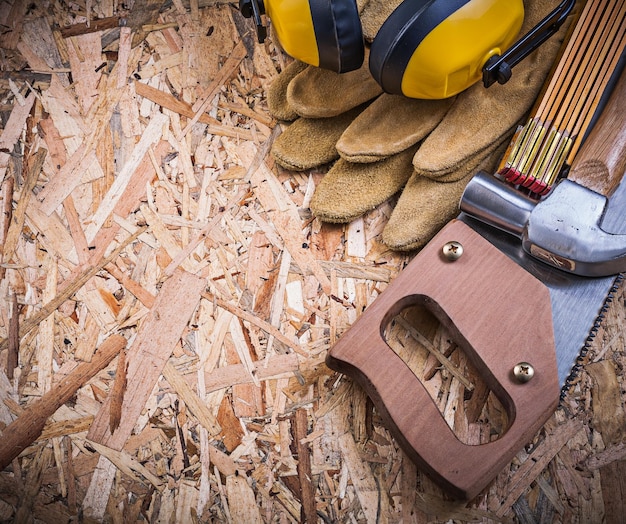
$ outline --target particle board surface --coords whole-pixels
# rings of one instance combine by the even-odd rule
[[[128,347],[46,419],[43,430],[0,474],[0,521],[7,522],[467,522],[584,522],[617,521],[625,457],[624,420],[624,292],[617,291],[576,381],[549,422],[475,501],[453,502],[406,458],[364,393],[350,381],[328,369],[323,362],[328,349],[403,269],[411,255],[391,253],[378,241],[393,200],[359,219],[358,227],[328,225],[311,218],[306,202],[324,170],[293,174],[275,166],[268,150],[283,126],[267,113],[266,88],[290,61],[272,42],[257,44],[233,3],[222,0],[32,2],[0,1],[0,184],[0,432],[17,420],[82,363],[91,362],[108,336],[124,336]],[[480,443],[495,437],[506,424],[499,406],[476,380],[465,357],[430,319],[407,316],[388,332],[412,369],[422,374],[443,416],[462,441]]]

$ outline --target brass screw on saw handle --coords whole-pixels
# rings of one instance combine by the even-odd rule
[[[530,381],[534,376],[534,367],[527,362],[519,362],[513,369],[513,374],[516,379],[517,380],[522,383],[526,383]]]
[[[463,247],[461,243],[456,241],[450,241],[443,245],[442,251],[443,255],[447,260],[451,261],[455,261],[459,259],[463,254]]]

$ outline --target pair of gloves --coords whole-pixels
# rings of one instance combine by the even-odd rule
[[[276,162],[288,170],[303,171],[333,163],[317,187],[310,204],[312,214],[324,222],[347,223],[372,210],[396,194],[400,195],[382,234],[382,240],[391,250],[419,250],[442,227],[457,214],[461,195],[472,175],[480,170],[494,172],[518,124],[523,123],[545,80],[558,53],[566,28],[562,29],[514,68],[512,77],[508,83],[485,88],[479,82],[453,98],[441,100],[422,100],[384,93],[369,73],[367,59],[360,70],[340,74],[294,61],[281,72],[268,90],[268,108],[275,118],[289,124],[273,144],[272,152]],[[359,8],[366,43],[371,42],[384,21],[401,1],[370,0]],[[521,31],[524,35],[556,6],[556,1],[525,0],[525,22]]]

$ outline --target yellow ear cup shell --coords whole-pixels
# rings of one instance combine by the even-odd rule
[[[446,98],[459,93],[482,78],[482,68],[487,60],[495,54],[501,55],[514,41],[522,25],[524,13],[523,1],[505,1],[475,0],[468,3],[445,20],[426,37],[412,55],[402,79],[402,92],[407,96],[415,98]]]
[[[272,25],[273,30],[283,50],[291,56],[305,63],[315,66],[319,66],[319,56],[318,49],[309,0],[264,0],[265,8]]]
[[[482,78],[482,67],[491,56],[503,53],[514,41],[523,23],[524,11],[522,0],[405,0],[386,21],[373,42],[370,57],[370,68],[374,77],[387,92],[404,95],[411,98],[438,99],[450,97],[464,90]]]

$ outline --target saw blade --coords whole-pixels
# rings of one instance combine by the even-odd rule
[[[465,194],[462,199],[460,219],[546,286],[550,293],[559,381],[563,390],[567,389],[602,322],[606,309],[622,280],[622,275],[594,276],[580,276],[549,265],[528,254],[524,248],[521,239],[524,231],[530,235],[528,216],[523,214],[537,203],[518,188],[507,194],[509,203],[505,220],[509,227],[492,220],[501,211],[498,199],[484,198],[479,207],[468,205]],[[603,89],[595,91],[595,102],[589,106],[590,119],[586,131],[579,141],[584,146],[576,153],[568,175],[576,174],[575,181],[591,194],[607,200],[594,230],[598,235],[583,242],[595,249],[594,238],[599,241],[599,234],[624,236],[626,232],[626,184],[622,163],[612,159],[622,158],[624,145],[623,118],[610,118],[623,113],[623,102],[626,91],[626,78],[624,72],[626,60],[626,34],[622,24],[617,24],[621,28],[614,46],[599,39],[612,49],[612,59],[587,72],[586,80],[591,86],[596,84],[595,75],[602,71]],[[619,181],[616,186],[597,185],[587,190],[591,168],[576,170],[579,161],[588,166],[603,165],[606,171],[601,178],[608,183],[608,179]],[[582,215],[592,206],[567,200],[568,211],[575,208],[575,214]],[[609,135],[593,134],[603,129],[610,129]],[[607,138],[613,146],[609,152],[604,146]],[[579,239],[583,230],[572,227]],[[622,265],[616,268],[610,268],[610,272],[624,270]],[[566,92],[570,90],[570,82],[563,82]],[[589,8],[601,8],[600,4],[587,4]],[[623,23],[625,15],[622,8],[620,15]],[[551,229],[562,233],[558,225]],[[558,76],[550,81],[562,82]],[[521,200],[516,201],[512,195],[518,195]],[[543,199],[548,200],[554,195],[549,194]],[[584,147],[592,144],[583,155]],[[559,215],[557,222],[566,218]],[[509,205],[515,200],[518,205]],[[484,213],[488,208],[492,214]],[[522,326],[529,330],[533,326]],[[519,217],[512,212],[520,212]]]
[[[622,275],[594,278],[583,277],[553,268],[528,255],[523,249],[518,238],[475,219],[462,212],[458,218],[477,232],[519,265],[542,282],[549,290],[551,301],[559,381],[564,392],[576,374],[578,364],[585,355],[600,325],[605,311],[612,299],[622,280]],[[520,326],[520,329],[533,329],[533,326]]]

